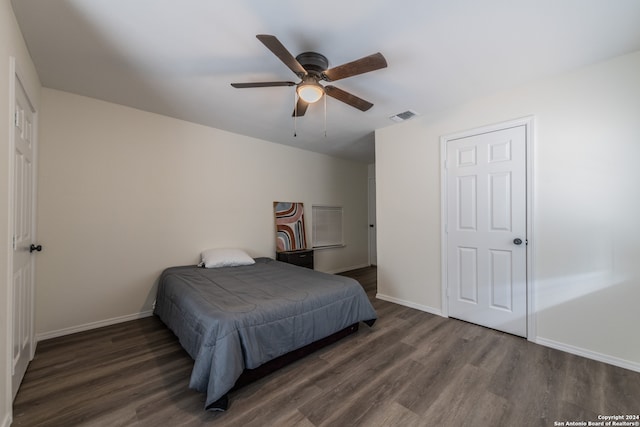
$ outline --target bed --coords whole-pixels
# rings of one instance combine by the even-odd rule
[[[372,326],[377,316],[363,289],[357,281],[347,277],[328,274],[265,258],[256,258],[254,264],[216,268],[204,268],[197,266],[172,267],[165,270],[160,277],[154,313],[174,332],[182,346],[194,360],[189,387],[206,394],[205,410],[226,410],[227,395],[244,373],[257,371],[302,349],[312,348],[314,343],[341,336],[355,329],[360,321]]]

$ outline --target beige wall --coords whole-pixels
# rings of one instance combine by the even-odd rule
[[[39,239],[45,250],[39,255],[37,272],[36,333],[40,338],[150,311],[155,295],[155,282],[162,270],[170,266],[196,263],[202,250],[212,247],[240,247],[253,256],[275,256],[275,229],[273,219],[273,201],[298,201],[304,203],[308,234],[310,230],[312,204],[336,204],[344,207],[346,248],[316,251],[316,269],[326,271],[337,271],[367,265],[367,165],[355,163],[218,130],[93,99],[43,88],[40,124],[40,151],[38,219]]]
[[[442,113],[425,116],[376,132],[376,148],[379,294],[434,312],[441,310],[440,228],[440,136],[530,115],[535,115],[533,248],[534,252],[533,287],[537,311],[536,336],[530,337],[541,343],[640,370],[640,342],[636,339],[640,316],[637,304],[640,299],[640,193],[638,185],[640,181],[640,52],[631,54],[470,103]]]
[[[32,62],[15,19],[9,0],[1,0],[0,5],[0,164],[0,279],[2,284],[0,290],[0,427],[8,426],[11,419],[11,397],[10,336],[9,297],[9,273],[8,269],[10,240],[9,225],[9,136],[13,128],[10,119],[10,57],[16,58],[16,65],[25,84],[34,105],[38,110],[40,99],[40,84]]]

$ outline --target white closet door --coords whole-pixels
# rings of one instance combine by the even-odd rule
[[[510,128],[447,141],[447,252],[448,308],[450,316],[517,335],[527,337],[526,229],[526,126],[518,126]]]
[[[34,253],[29,249],[35,242],[34,229],[34,206],[35,170],[34,166],[35,148],[34,110],[19,79],[15,78],[15,86],[14,147],[13,160],[13,228],[12,303],[12,391],[15,396],[34,352]]]

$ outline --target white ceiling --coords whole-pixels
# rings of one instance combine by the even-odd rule
[[[282,144],[369,163],[374,161],[373,130],[395,124],[388,117],[409,109],[426,114],[529,81],[640,49],[640,0],[325,0],[321,2],[282,0],[90,0],[12,0],[13,7],[43,85]],[[328,97],[325,138],[323,102],[311,105],[305,116],[296,120],[297,138],[292,117],[295,92],[293,87],[233,89],[230,82],[297,80],[295,75],[254,36],[258,34],[274,34],[294,56],[304,51],[317,51],[327,56],[332,67],[379,51],[387,58],[388,68],[341,80],[333,84],[375,104],[367,113]]]

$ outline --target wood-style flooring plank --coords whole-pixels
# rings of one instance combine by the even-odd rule
[[[372,328],[362,324],[358,332],[270,375],[231,393],[229,410],[223,413],[204,411],[204,395],[187,388],[193,362],[173,334],[155,316],[40,342],[14,403],[14,426],[205,426],[375,426],[553,426],[555,421],[597,421],[597,414],[638,414],[640,410],[640,374],[533,344],[521,338],[456,320],[444,318],[381,300],[376,299],[376,268],[366,268],[344,273],[360,282],[377,310],[379,318]]]

